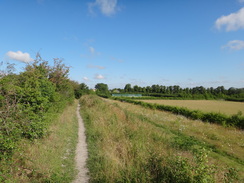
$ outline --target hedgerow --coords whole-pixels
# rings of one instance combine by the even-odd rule
[[[185,117],[196,120],[201,120],[205,122],[214,123],[225,126],[229,127],[230,126],[236,127],[242,129],[244,129],[244,117],[241,112],[238,113],[234,115],[228,116],[224,114],[211,112],[209,113],[203,112],[199,110],[191,110],[187,108],[183,107],[170,106],[166,105],[157,104],[153,104],[140,101],[136,101],[131,99],[114,97],[113,99],[125,102],[132,103],[138,105],[140,105],[147,108],[155,109],[172,112],[172,113],[185,116]]]
[[[47,133],[50,122],[49,118],[50,114],[61,111],[67,103],[73,101],[74,97],[74,90],[68,77],[69,68],[64,65],[61,60],[56,60],[54,66],[50,67],[47,61],[43,61],[39,55],[34,62],[27,65],[23,72],[19,73],[18,75],[8,70],[6,71],[1,71],[0,80],[0,161],[4,159],[9,159],[17,148],[18,142],[23,138],[31,140],[44,137]]]

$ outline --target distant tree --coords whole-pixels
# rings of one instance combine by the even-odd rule
[[[150,93],[151,92],[151,88],[152,87],[148,86],[145,88],[146,92],[146,93]]]
[[[133,88],[134,92],[139,92],[139,88],[140,89],[138,85],[135,85]]]
[[[120,93],[120,89],[119,88],[115,88],[110,91],[113,93]]]
[[[108,85],[103,83],[99,83],[95,85],[95,89],[100,91],[101,92],[107,92],[108,90]]]
[[[124,88],[124,91],[127,92],[131,92],[132,90],[131,84],[126,84]]]
[[[171,94],[172,94],[173,90],[173,87],[172,86],[168,86],[167,89],[168,93]]]
[[[233,87],[232,87],[228,89],[228,95],[235,95],[237,93],[235,88]]]
[[[166,86],[164,86],[160,85],[160,93],[166,93]]]
[[[75,96],[77,99],[81,97],[81,96],[85,94],[89,94],[90,92],[89,87],[84,83],[82,83],[77,85],[79,86],[74,89],[75,95]]]
[[[109,95],[108,85],[103,83],[99,83],[95,85],[96,93],[97,95],[104,96],[108,97],[110,94]]]
[[[174,85],[173,88],[173,92],[174,94],[178,94],[180,90],[180,86],[176,85]]]
[[[160,86],[158,85],[152,85],[151,88],[153,93],[159,93],[160,91]]]

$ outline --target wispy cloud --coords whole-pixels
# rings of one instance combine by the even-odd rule
[[[244,3],[244,0],[238,0],[239,3]]]
[[[69,36],[63,37],[63,40],[68,41],[79,41],[79,38],[77,36],[73,35]]]
[[[118,62],[122,63],[123,61],[124,63],[124,60],[113,57],[111,57],[112,60]]]
[[[131,83],[132,86],[136,85],[141,86],[146,86],[147,85],[147,81],[146,83],[145,81],[140,79],[130,78],[130,82],[128,83]]]
[[[189,79],[185,82],[178,82],[177,84],[181,86],[182,85],[184,85],[186,87],[195,87],[199,86],[210,87],[224,86],[228,85],[230,82],[227,78],[223,77],[220,76],[220,77],[214,80],[208,81],[194,81],[193,79]]]
[[[230,41],[225,45],[221,47],[224,49],[236,50],[240,50],[244,49],[244,41],[240,40],[233,40],[231,41]]]
[[[97,79],[105,79],[105,77],[104,76],[100,74],[96,74],[94,78]]]
[[[95,49],[93,47],[89,47],[89,50],[92,55],[96,54],[95,53]]]
[[[236,13],[232,13],[226,16],[222,16],[216,20],[215,24],[216,28],[220,30],[223,27],[225,27],[225,30],[228,31],[234,31],[240,29],[244,29],[244,7],[237,12]]]
[[[10,51],[6,53],[6,55],[9,59],[18,61],[26,63],[28,63],[32,61],[34,61],[34,59],[30,57],[30,54],[28,53],[24,53],[20,51],[15,52],[11,51]]]
[[[85,77],[83,77],[83,80],[86,81],[90,81],[89,78]]]
[[[90,65],[86,66],[89,68],[93,68],[100,69],[100,70],[105,69],[105,67],[96,65]]]
[[[118,9],[117,6],[117,0],[95,0],[95,2],[89,3],[88,4],[89,11],[91,14],[95,14],[94,12],[94,8],[98,8],[101,12],[103,14],[106,16],[110,16],[116,13]]]
[[[96,51],[94,47],[90,46],[89,49],[90,54],[93,56],[101,55],[100,54],[100,53]]]

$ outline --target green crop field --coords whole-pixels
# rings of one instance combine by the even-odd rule
[[[208,100],[142,100],[143,102],[154,103],[158,104],[175,106],[184,107],[194,110],[199,110],[205,112],[217,112],[224,113],[230,115],[237,114],[240,110],[244,115],[244,102],[234,102],[226,101]]]
[[[244,136],[243,131],[235,128],[226,128],[217,124],[204,123],[198,120],[191,120],[182,116],[127,103],[108,99],[102,99],[96,96],[83,96],[80,101],[81,103],[81,112],[86,128],[89,155],[88,162],[88,166],[90,173],[90,182],[136,182],[140,183],[161,182],[242,182],[244,179],[244,143]]]

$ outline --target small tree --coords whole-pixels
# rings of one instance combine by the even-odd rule
[[[110,96],[108,88],[108,85],[103,83],[99,83],[95,85],[95,87],[97,95],[108,97]]]
[[[78,85],[74,90],[75,94],[75,98],[79,99],[82,95],[87,94],[91,93],[90,92],[89,87],[84,83],[80,83],[82,84],[78,84]]]

